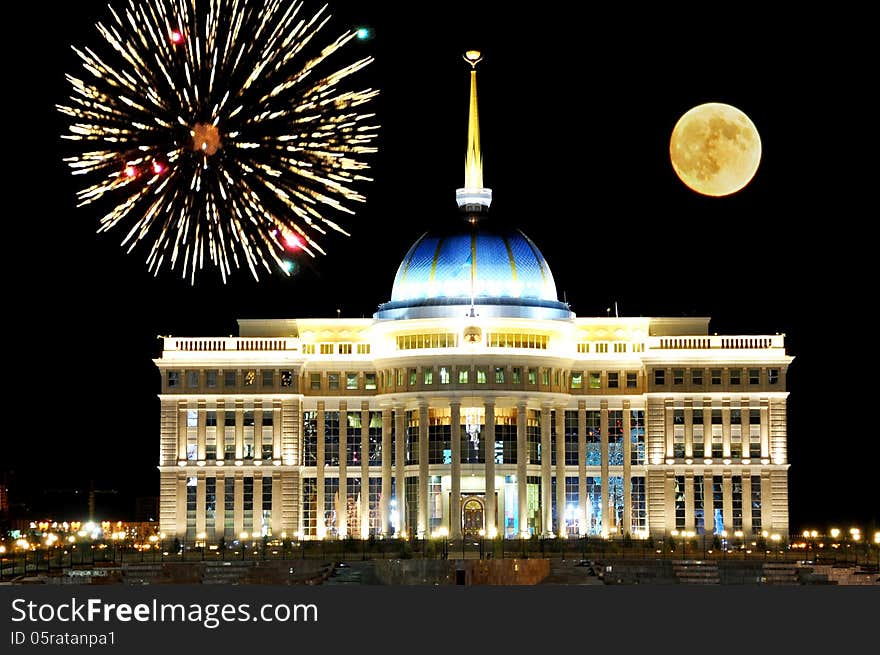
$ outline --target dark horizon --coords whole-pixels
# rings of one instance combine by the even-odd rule
[[[353,236],[321,239],[328,255],[302,263],[302,272],[290,279],[264,275],[259,283],[239,269],[225,287],[211,270],[201,272],[195,286],[166,271],[154,278],[147,271],[142,248],[127,256],[118,245],[126,230],[96,235],[97,211],[74,206],[76,185],[60,158],[74,151],[59,138],[65,123],[53,108],[68,94],[64,76],[79,67],[69,45],[96,44],[95,21],[106,15],[105,4],[94,0],[45,10],[19,8],[22,25],[40,25],[39,53],[11,71],[10,88],[22,90],[7,109],[14,113],[7,155],[18,162],[9,181],[11,243],[31,253],[23,271],[19,258],[7,258],[7,288],[13,303],[7,321],[16,401],[0,472],[11,472],[10,501],[37,502],[48,488],[119,490],[98,499],[98,507],[114,499],[133,513],[136,496],[158,496],[159,375],[151,360],[159,355],[158,335],[205,336],[235,334],[237,318],[368,317],[389,297],[394,273],[410,246],[430,224],[458,220],[453,192],[463,181],[468,75],[460,54],[473,46],[484,51],[479,90],[486,185],[494,189],[493,218],[521,228],[541,249],[553,272],[559,293],[579,316],[604,315],[616,300],[621,316],[711,316],[710,333],[786,335],[786,351],[797,357],[789,370],[790,528],[878,524],[880,518],[868,441],[864,454],[847,447],[859,407],[846,401],[857,397],[847,386],[871,372],[850,361],[871,337],[862,318],[874,250],[863,234],[878,170],[874,156],[880,138],[866,115],[871,69],[865,17],[803,14],[777,21],[755,13],[756,26],[702,11],[699,18],[568,10],[534,14],[501,13],[475,3],[451,2],[440,8],[397,11],[374,4],[330,0],[334,18],[323,34],[328,41],[349,26],[371,26],[375,38],[346,47],[339,64],[369,53],[377,60],[353,85],[379,87],[380,153],[371,160],[374,182],[360,187],[368,199],[355,216],[339,218]],[[693,105],[723,101],[746,111],[760,132],[764,155],[754,181],[740,193],[721,199],[702,197],[682,186],[669,163],[668,140],[676,120]],[[6,43],[8,61],[27,56]]]

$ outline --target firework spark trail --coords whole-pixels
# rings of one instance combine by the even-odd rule
[[[278,0],[130,0],[111,11],[109,21],[96,24],[103,41],[100,49],[73,47],[86,74],[66,76],[72,90],[68,103],[56,106],[71,121],[63,138],[82,144],[82,151],[65,159],[73,174],[90,180],[77,193],[79,207],[95,203],[109,206],[99,224],[99,233],[124,225],[127,231],[122,243],[130,253],[140,243],[148,245],[147,268],[156,275],[163,266],[177,269],[194,284],[196,272],[209,264],[218,268],[224,282],[234,269],[246,266],[257,280],[261,270],[291,273],[283,258],[291,240],[308,255],[325,252],[314,238],[331,230],[348,234],[332,217],[334,213],[353,214],[351,204],[366,200],[355,186],[367,180],[365,156],[375,152],[376,116],[357,109],[379,94],[371,88],[358,91],[342,88],[347,79],[373,61],[369,56],[335,69],[326,61],[356,37],[350,30],[323,46],[316,45],[320,32],[331,19],[326,5],[308,17],[303,3]]]

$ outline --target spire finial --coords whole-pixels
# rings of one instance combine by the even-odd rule
[[[492,197],[491,189],[483,188],[482,155],[480,145],[480,135],[477,90],[476,69],[477,64],[482,60],[482,53],[477,50],[468,50],[463,56],[464,60],[471,66],[471,77],[467,144],[464,187],[456,191],[456,200],[459,207],[467,211],[478,212],[483,211],[490,206]]]

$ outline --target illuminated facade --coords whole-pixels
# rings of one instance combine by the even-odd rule
[[[390,300],[370,319],[239,320],[239,337],[165,338],[161,359],[160,524],[165,535],[212,541],[266,535],[315,538],[484,534],[490,537],[613,535],[734,534],[788,533],[786,397],[787,357],[782,336],[710,336],[707,318],[577,317],[558,299],[551,269],[534,243],[521,233],[486,221],[492,191],[482,188],[475,68],[479,53],[468,53],[472,84],[465,187],[456,193],[464,220],[452,221],[447,232],[422,235],[399,265]]]

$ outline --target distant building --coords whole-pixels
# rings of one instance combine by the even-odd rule
[[[612,535],[731,534],[788,533],[786,372],[792,358],[785,353],[784,336],[709,335],[709,318],[578,317],[559,299],[551,270],[535,243],[519,231],[487,219],[492,191],[483,188],[475,74],[473,70],[465,187],[456,193],[461,214],[443,231],[425,233],[409,250],[398,269],[390,298],[371,319],[239,320],[239,337],[165,338],[161,357],[160,522],[163,533],[188,540],[283,534],[308,538],[485,534],[490,537]],[[585,269],[583,284],[601,284],[601,279]]]

